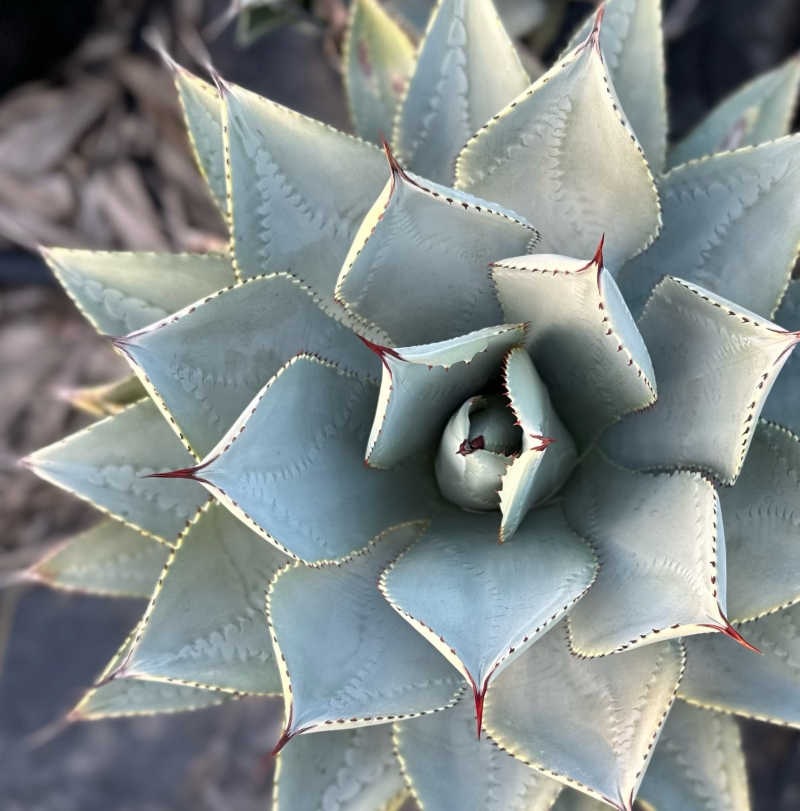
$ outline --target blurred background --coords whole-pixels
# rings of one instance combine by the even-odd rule
[[[40,245],[147,251],[208,251],[225,240],[225,227],[192,162],[171,77],[146,43],[148,31],[157,30],[178,61],[196,70],[198,33],[203,31],[213,64],[225,78],[342,129],[350,130],[337,62],[347,11],[341,0],[273,0],[232,21],[227,0],[1,0],[0,5],[0,519],[0,575],[34,561],[55,542],[97,520],[89,508],[17,467],[18,458],[90,422],[68,402],[69,391],[123,377],[128,369],[53,283],[35,248]],[[63,729],[58,723],[115,652],[144,609],[143,603],[12,587],[0,591],[0,807],[4,811],[247,811],[268,809],[273,763],[269,757],[281,720],[280,702],[246,700],[194,713],[75,724]],[[800,51],[800,2],[796,0],[664,0],[672,138],[679,138],[730,90]],[[743,721],[754,811],[800,810],[800,735],[788,729]],[[520,38],[524,61],[534,74],[554,58],[595,3],[575,0],[496,0],[509,29]],[[432,0],[393,0],[391,6],[413,26],[422,27]]]

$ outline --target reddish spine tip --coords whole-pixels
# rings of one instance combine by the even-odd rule
[[[484,437],[480,435],[471,440],[467,439],[463,440],[458,450],[456,451],[457,455],[467,456],[477,450],[481,450],[485,448],[485,442]]]
[[[488,681],[485,682],[479,691],[477,687],[473,681],[472,683],[476,712],[477,734],[478,740],[481,740],[482,725],[486,692],[488,687]]]
[[[388,161],[393,177],[397,175],[401,177],[407,182],[413,185],[417,185],[400,165],[392,151],[390,146],[382,134],[379,136]]]
[[[160,473],[149,474],[141,477],[142,478],[171,478],[194,479],[196,474],[200,468],[199,466]]]
[[[604,263],[603,252],[605,237],[605,233],[602,234],[598,247],[591,263],[600,268],[604,267]]]
[[[538,440],[541,444],[537,447],[531,449],[533,450],[540,451],[544,451],[549,445],[554,443],[557,441],[553,438],[545,437],[540,435],[530,434],[531,438]]]
[[[599,6],[599,7],[596,13],[594,23],[590,37],[594,37],[597,38],[601,29],[602,24],[606,8],[605,2]]]
[[[400,354],[395,350],[389,347],[385,347],[375,343],[363,336],[358,335],[359,339],[373,352],[380,358],[387,371],[391,371],[386,360],[386,354],[398,360],[403,360]]]
[[[727,620],[725,620],[726,626],[720,629],[724,634],[730,637],[749,650],[759,654],[763,654],[760,650],[745,640],[737,630],[733,628]]]
[[[295,736],[296,732],[291,732],[288,727],[282,733],[276,745],[271,753],[271,757],[277,756],[290,740]]]

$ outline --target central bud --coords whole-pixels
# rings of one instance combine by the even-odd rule
[[[481,511],[499,509],[501,478],[506,472],[507,468],[522,450],[523,434],[505,396],[476,396],[464,403],[448,422],[442,437],[436,461],[436,475],[442,494],[450,501],[465,509]]]

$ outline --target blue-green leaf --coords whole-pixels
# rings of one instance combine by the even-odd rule
[[[511,408],[522,431],[521,451],[510,463],[502,478],[500,497],[500,507],[503,515],[499,537],[501,542],[511,537],[531,508],[554,494],[566,480],[574,465],[577,455],[575,444],[552,406],[548,392],[525,349],[520,346],[512,349],[507,356],[504,369],[504,383]]]
[[[390,725],[382,725],[301,736],[279,754],[272,805],[273,811],[301,811],[305,808],[336,811],[397,811],[408,793],[394,750]]]
[[[626,264],[619,275],[620,287],[634,314],[638,316],[650,291],[663,275],[674,275],[737,303],[764,318],[771,318],[787,287],[800,245],[800,136],[793,136],[773,143],[716,156],[682,166],[672,171],[659,182],[663,213],[663,229],[660,237],[648,250]]]
[[[59,397],[70,403],[73,407],[97,418],[112,416],[121,412],[128,406],[147,397],[147,391],[135,374],[114,382],[95,386],[62,389],[58,391]]]
[[[287,716],[286,727],[279,747],[296,734],[384,723],[448,707],[465,685],[456,670],[393,610],[380,593],[376,581],[382,570],[417,538],[422,527],[418,522],[392,528],[361,552],[343,563],[312,567],[298,563],[281,573],[268,592],[267,612],[275,637],[276,652],[279,656]]]
[[[755,619],[800,601],[800,583],[797,574],[800,569],[800,538],[797,533],[800,520],[800,441],[797,436],[777,426],[760,422],[757,428],[740,476],[733,487],[723,489],[720,494],[728,549],[728,608],[731,621],[740,622]]]
[[[366,457],[367,462],[371,467],[388,468],[417,454],[435,451],[446,423],[453,412],[468,396],[480,390],[499,373],[503,359],[509,348],[522,342],[525,333],[522,325],[505,325],[484,329],[449,341],[394,350],[376,346],[375,351],[380,354],[384,366],[379,402],[372,427]]]
[[[150,597],[169,557],[169,546],[116,521],[106,521],[68,540],[47,555],[26,572],[27,577],[55,588],[85,592],[107,596],[132,597]]]
[[[657,190],[638,142],[621,113],[599,49],[599,30],[596,25],[585,42],[561,61],[473,137],[457,159],[456,187],[507,206],[531,221],[542,233],[541,251],[563,255],[592,256],[602,235],[606,235],[606,261],[613,270],[652,243],[661,225]]]
[[[529,324],[526,334],[526,345],[539,373],[545,382],[556,409],[582,448],[586,447],[603,429],[626,413],[646,407],[655,401],[655,377],[646,347],[612,277],[603,265],[602,245],[591,262],[558,256],[538,255],[505,259],[492,265],[492,273],[505,316]]]
[[[95,686],[88,690],[68,716],[69,721],[97,720],[110,718],[171,713],[194,710],[221,704],[241,696],[236,694],[165,682],[128,679],[105,681],[107,677],[118,668],[129,652],[136,632],[134,631],[127,639],[99,677]]]
[[[670,167],[713,154],[756,145],[781,138],[789,133],[796,107],[798,90],[800,83],[800,60],[793,58],[778,68],[762,75],[737,90],[710,112],[706,118],[687,136],[670,151],[668,158]]]
[[[390,154],[391,178],[362,224],[344,263],[335,296],[354,313],[385,331],[396,346],[414,346],[448,339],[503,322],[502,313],[486,268],[489,263],[504,256],[530,251],[538,237],[537,231],[514,213],[464,193],[430,183],[402,171]]]
[[[280,680],[264,610],[264,592],[269,582],[289,560],[219,504],[210,503],[181,536],[134,641],[132,649],[115,678],[140,678],[182,683],[234,692],[268,695],[280,692]]]
[[[356,130],[362,138],[380,144],[382,138],[391,139],[396,114],[414,62],[414,46],[405,32],[376,0],[353,0],[343,54],[344,77],[352,119]]]
[[[417,173],[437,183],[450,186],[454,183],[456,158],[464,145],[476,131],[528,87],[529,79],[491,0],[440,0],[429,23],[397,122],[394,141],[400,161]]]
[[[583,596],[596,576],[597,564],[590,547],[569,529],[559,506],[530,512],[509,544],[498,544],[499,515],[473,515],[460,510],[450,510],[433,522],[416,545],[402,555],[381,577],[381,589],[391,605],[462,673],[472,686],[480,729],[484,698],[492,680],[561,618]]]
[[[767,399],[762,412],[764,418],[787,428],[800,436],[800,356],[792,353],[786,361]],[[775,315],[774,322],[784,329],[796,332],[800,331],[800,279],[791,282],[778,310]]]
[[[800,729],[800,603],[749,623],[739,625],[738,629],[763,655],[755,653],[718,634],[691,637],[686,640],[687,669],[679,691],[680,697],[693,704],[764,721],[785,724]]]
[[[310,291],[289,275],[278,274],[246,281],[197,303],[178,313],[116,342],[155,399],[165,405],[190,449],[199,456],[207,455],[230,428],[236,419],[280,367],[300,351],[317,354],[332,362],[340,363],[344,369],[377,377],[381,370],[377,359],[342,320],[326,314]]]
[[[169,64],[173,71],[175,81],[195,159],[216,203],[223,213],[227,212],[227,194],[225,176],[225,163],[221,101],[218,92],[214,87],[170,60]]]
[[[226,134],[226,155],[230,162],[228,183],[231,195],[232,253],[239,280],[274,272],[293,272],[325,302],[331,304],[337,276],[360,223],[385,185],[387,172],[384,156],[375,147],[240,88],[223,84]]]
[[[717,495],[712,484],[697,473],[638,474],[616,467],[595,451],[581,464],[564,491],[567,518],[574,529],[593,544],[601,564],[596,583],[568,618],[571,644],[579,655],[600,656],[675,637],[726,629],[725,542]]]
[[[496,743],[529,765],[569,785],[602,800],[620,811],[631,811],[634,797],[649,760],[656,740],[674,698],[683,667],[683,654],[679,643],[672,641],[638,648],[621,655],[592,659],[580,659],[570,651],[564,620],[515,661],[496,679],[486,698],[486,729]]]
[[[463,697],[456,706],[446,711],[396,723],[394,727],[394,738],[403,769],[419,805],[427,811],[548,811],[561,790],[561,785],[504,753],[490,740],[476,737],[474,716],[470,701]]]
[[[667,118],[661,0],[607,0],[600,37],[600,45],[607,68],[624,113],[639,141],[653,173],[660,174],[664,169],[667,134]],[[562,58],[589,36],[595,20],[590,16],[573,37]]]
[[[99,332],[115,336],[124,335],[165,317],[201,298],[233,283],[235,279],[230,257],[221,255],[164,254],[108,252],[60,249],[49,249],[44,252],[45,258],[58,279],[80,310]]]
[[[671,710],[640,788],[637,800],[648,811],[750,811],[747,776],[739,729],[734,718],[691,706],[678,700]]]
[[[309,562],[339,559],[363,547],[388,526],[429,516],[439,500],[429,462],[412,460],[387,471],[371,470],[364,465],[364,452],[378,397],[377,384],[337,371],[335,366],[305,355],[294,358],[270,381],[202,464],[170,475],[197,479],[246,523],[288,555]]]
[[[725,299],[673,277],[667,277],[657,286],[638,324],[650,355],[658,384],[658,399],[650,408],[627,416],[609,430],[602,441],[607,453],[626,467],[650,469],[671,469],[682,467],[709,472],[725,484],[731,484],[739,474],[762,407],[776,377],[798,338]]]
[[[175,543],[186,523],[194,517],[199,507],[208,500],[207,494],[188,481],[157,481],[146,477],[151,474],[186,467],[195,461],[175,435],[153,401],[145,400],[33,454],[24,463],[42,478],[93,504],[101,510],[130,526],[169,544]]]

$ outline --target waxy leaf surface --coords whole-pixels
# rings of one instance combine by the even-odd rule
[[[223,255],[164,254],[109,252],[60,249],[48,249],[45,256],[52,270],[80,310],[99,332],[114,336],[124,335],[165,317],[201,298],[233,283],[235,279],[230,258]]]
[[[217,89],[180,66],[171,63],[178,92],[195,158],[199,168],[208,185],[214,199],[222,212],[227,212],[227,196],[225,176],[225,161],[221,102]]]
[[[393,164],[391,179],[365,219],[344,262],[336,294],[349,310],[385,331],[396,346],[412,346],[441,341],[504,322],[487,270],[489,263],[505,256],[529,251],[539,235],[525,220],[498,206],[408,174]]]
[[[624,120],[599,49],[596,27],[587,40],[478,132],[458,156],[456,187],[509,207],[531,221],[542,233],[541,251],[565,255],[592,256],[602,235],[606,234],[606,261],[613,270],[651,243],[658,231],[660,222],[658,198],[654,182],[635,136]]]
[[[337,811],[388,811],[399,808],[408,791],[393,746],[391,726],[383,725],[344,730],[301,736],[279,754],[273,801],[274,811],[299,811],[304,808]]]
[[[568,619],[571,643],[577,654],[588,656],[599,656],[666,639],[726,628],[725,541],[717,496],[712,484],[697,473],[677,472],[654,475],[634,473],[614,466],[596,450],[581,464],[564,491],[567,518],[574,530],[591,541],[601,563],[596,583]]]
[[[298,733],[384,723],[445,708],[465,686],[457,671],[393,610],[380,592],[376,582],[382,570],[417,538],[423,526],[412,522],[389,530],[361,553],[343,563],[314,568],[297,564],[280,574],[268,593],[267,612],[275,637],[288,718],[283,740]]]
[[[105,419],[29,456],[25,462],[37,475],[85,500],[123,522],[172,545],[199,507],[208,500],[207,494],[191,482],[167,481],[145,478],[149,474],[187,467],[195,461],[175,435],[153,401],[145,400],[130,407],[116,416]]]
[[[265,695],[280,693],[280,681],[264,609],[264,593],[270,581],[289,560],[219,504],[210,503],[181,537],[134,643],[133,650],[123,666],[120,677],[154,678],[231,691]]]
[[[171,683],[133,679],[118,679],[103,683],[106,676],[117,669],[129,652],[135,635],[135,630],[112,659],[97,681],[98,685],[88,690],[67,718],[74,721],[170,713],[194,710],[221,704],[238,696],[234,694]]]
[[[410,169],[434,182],[449,186],[454,183],[456,158],[464,145],[490,118],[512,101],[528,87],[529,79],[491,0],[442,0],[436,7],[424,38],[414,72],[398,118],[394,138],[399,160]]]
[[[378,397],[378,385],[338,371],[335,367],[305,355],[293,359],[271,380],[195,474],[228,508],[287,554],[309,562],[341,558],[364,546],[386,528],[405,521],[428,517],[438,501],[430,464],[413,460],[383,472],[365,468],[363,456]]]
[[[591,263],[559,256],[539,255],[506,259],[493,264],[492,273],[506,318],[528,323],[526,345],[559,414],[580,446],[584,447],[609,425],[624,414],[650,405],[655,400],[655,377],[647,349],[610,273],[602,266],[602,249]]]
[[[444,427],[455,409],[470,395],[480,390],[499,373],[504,356],[509,348],[522,342],[525,330],[521,324],[488,328],[440,343],[390,350],[378,347],[384,365],[378,406],[370,435],[366,461],[371,467],[388,468],[419,453],[435,450]]]
[[[588,589],[597,572],[596,559],[589,546],[570,529],[559,506],[531,512],[508,544],[497,544],[499,522],[497,513],[477,515],[454,509],[436,518],[417,544],[399,558],[381,578],[381,589],[393,608],[460,670],[472,685],[479,714],[490,681],[560,619]]]
[[[475,732],[475,722],[473,704],[466,695],[454,707],[446,711],[396,723],[394,727],[394,738],[403,769],[420,806],[429,811],[548,811],[561,790],[561,785],[499,750],[493,742],[485,738],[479,740]]]
[[[800,536],[798,532],[800,517],[800,440],[788,430],[760,421],[741,473],[734,487],[722,489],[720,493],[728,554],[728,609],[730,621],[739,622],[754,619],[800,601]]]
[[[637,798],[647,811],[750,811],[747,776],[738,726],[734,718],[677,701],[671,710],[644,778]]]
[[[567,478],[574,465],[577,455],[574,442],[553,408],[548,392],[524,348],[516,347],[508,353],[504,368],[504,383],[510,406],[522,431],[521,453],[512,460],[502,479],[502,488],[500,492],[500,505],[503,516],[499,536],[501,542],[512,536],[530,509],[538,503],[554,494]]]
[[[763,654],[758,655],[720,634],[696,636],[686,640],[687,664],[685,676],[679,691],[679,696],[692,704],[774,723],[781,723],[800,728],[800,605],[796,605],[739,626],[738,631]]]
[[[570,652],[565,622],[560,623],[507,668],[493,684],[486,698],[485,728],[495,742],[526,763],[555,778],[607,802],[620,811],[629,811],[662,724],[673,701],[683,666],[682,648],[675,641],[646,646],[620,655],[594,659],[581,659]]]
[[[359,136],[380,145],[382,136],[390,139],[399,103],[406,88],[407,78],[414,64],[414,47],[404,31],[376,0],[357,0],[351,4],[350,19],[343,55],[344,77],[352,119]]]
[[[785,64],[774,70],[759,76],[736,91],[711,111],[707,117],[687,136],[670,151],[668,158],[670,167],[713,154],[756,145],[781,138],[789,133],[796,107],[798,88],[800,84],[800,60],[793,58]]]
[[[132,597],[150,597],[162,573],[170,551],[168,546],[117,521],[105,521],[91,529],[70,539],[46,556],[26,573],[29,577],[53,587],[109,596]]]
[[[800,356],[792,353],[785,362],[782,371],[775,382],[762,411],[762,417],[791,430],[800,436]],[[800,281],[792,281],[789,286],[774,319],[774,323],[787,330],[800,332]]]
[[[734,153],[716,156],[676,168],[659,182],[663,219],[662,235],[648,250],[629,262],[619,274],[620,287],[634,314],[639,315],[652,288],[665,275],[674,275],[728,299],[764,318],[771,317],[784,294],[800,247],[800,135]]]
[[[798,337],[723,299],[673,277],[667,277],[657,286],[638,325],[650,355],[658,385],[658,399],[650,408],[627,416],[609,430],[602,441],[605,449],[614,459],[629,468],[670,469],[684,467],[707,472],[729,485],[737,478],[765,399]]]
[[[667,119],[663,30],[662,30],[662,0],[607,0],[600,35],[600,45],[607,69],[624,113],[642,148],[653,173],[660,174],[664,168],[667,134]],[[589,36],[594,25],[593,14],[572,38],[563,58]]]
[[[385,184],[388,172],[383,154],[373,146],[237,87],[226,86],[224,96],[227,133],[226,151],[230,162],[230,213],[232,221],[232,251],[238,278],[243,279],[274,272],[293,272],[327,303],[331,303],[337,275],[359,226]]]
[[[325,312],[307,289],[291,276],[280,274],[251,280],[194,304],[181,312],[117,342],[155,398],[165,404],[181,435],[198,457],[208,454],[262,388],[288,360],[301,351],[316,354],[348,370],[377,377],[381,371],[378,360],[348,327]]]

